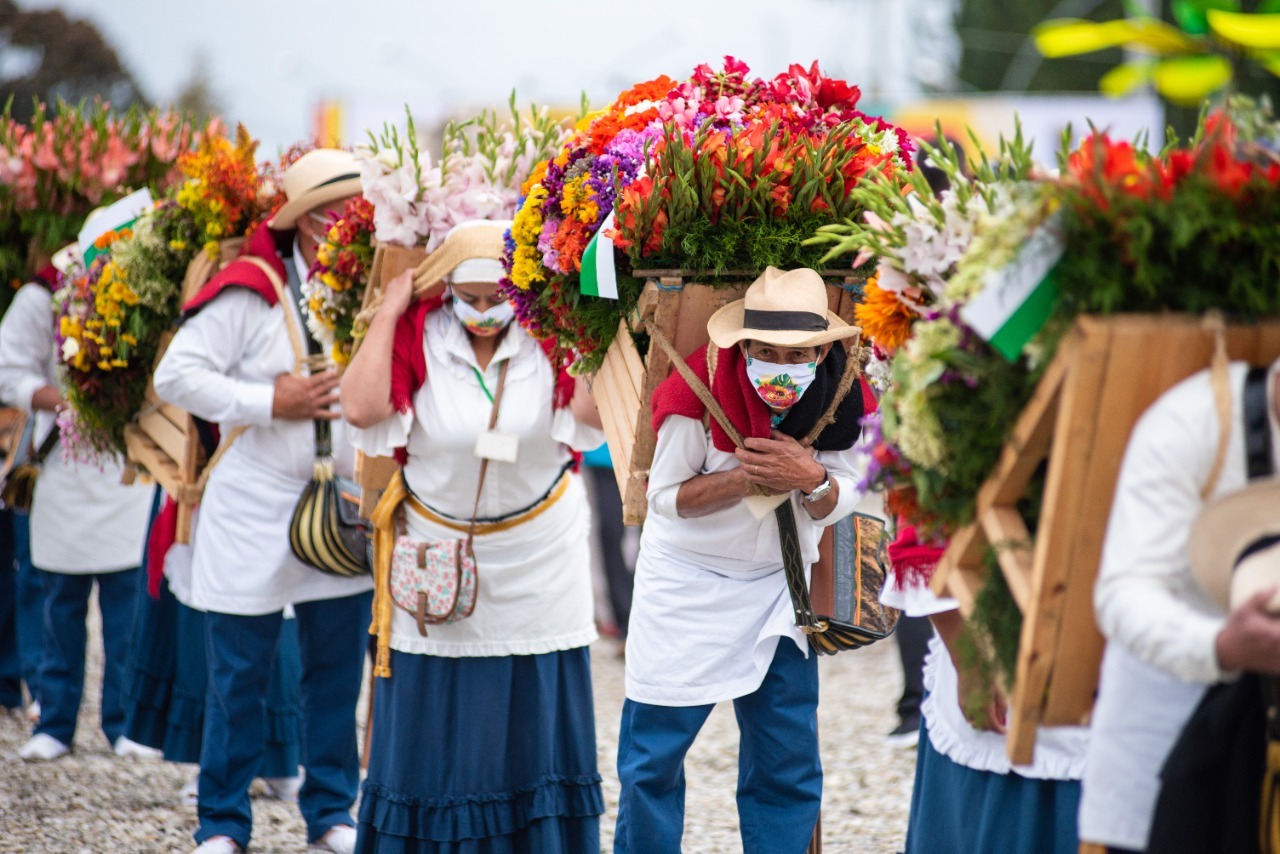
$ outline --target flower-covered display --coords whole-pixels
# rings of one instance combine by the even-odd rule
[[[242,236],[274,210],[278,200],[268,179],[275,167],[255,163],[256,143],[241,126],[234,141],[218,136],[206,136],[197,149],[179,156],[179,177],[185,179],[125,231],[108,233],[94,244],[103,251],[86,270],[74,270],[65,275],[54,298],[59,311],[57,339],[70,407],[63,415],[63,447],[70,455],[83,461],[124,451],[123,429],[141,408],[162,334],[171,327],[178,314],[180,289],[187,266],[199,252],[217,253],[218,240]]]
[[[335,363],[343,366],[350,361],[354,341],[353,324],[362,304],[363,292],[373,260],[374,207],[365,197],[355,197],[348,202],[342,212],[332,220],[323,242],[317,247],[317,259],[303,288],[308,327],[314,337],[328,348]]]
[[[372,205],[376,240],[409,247],[422,246],[429,252],[435,249],[453,226],[465,221],[479,219],[510,219],[515,213],[521,186],[535,164],[549,156],[560,144],[566,131],[562,123],[551,119],[546,110],[532,107],[526,116],[517,109],[514,92],[509,103],[510,116],[503,117],[490,109],[469,120],[449,123],[445,128],[440,158],[433,161],[429,152],[421,149],[411,116],[404,134],[394,125],[385,126],[380,135],[370,134],[369,144],[359,149],[363,195]]]
[[[818,227],[860,212],[852,192],[861,178],[874,170],[894,182],[911,169],[911,146],[901,129],[857,111],[858,87],[823,76],[818,68],[795,65],[771,80],[751,78],[747,66],[729,56],[720,71],[703,64],[680,83],[663,76],[630,88],[601,112],[586,116],[557,154],[534,171],[510,237],[507,290],[521,323],[538,337],[554,337],[561,349],[573,355],[578,371],[597,367],[622,318],[634,307],[642,282],[628,275],[632,269],[677,267],[698,271],[708,280],[753,278],[764,266],[815,266],[824,251],[804,244]],[[584,251],[611,214],[616,225],[608,233],[618,251],[618,301],[583,294],[579,284]]]
[[[131,110],[114,114],[107,104],[97,101],[84,105],[38,105],[30,124],[19,123],[7,109],[0,117],[0,314],[6,309],[14,291],[26,281],[34,261],[72,241],[91,208],[108,204],[136,188],[166,186],[178,177],[176,165],[178,154],[189,149],[200,134],[217,132],[216,121],[207,131],[172,112]]]
[[[858,191],[869,211],[863,221],[830,226],[820,238],[837,241],[836,251],[869,250],[880,256],[879,280],[857,312],[887,370],[887,387],[867,430],[874,441],[868,484],[886,489],[891,510],[915,524],[927,538],[942,542],[973,519],[977,494],[993,470],[1013,428],[1070,323],[1080,314],[1203,312],[1214,308],[1241,319],[1280,315],[1280,289],[1275,288],[1275,271],[1280,268],[1280,169],[1275,154],[1280,128],[1239,107],[1230,118],[1220,113],[1207,117],[1194,141],[1153,155],[1130,143],[1096,133],[1062,158],[1059,176],[1034,178],[1025,146],[1017,139],[992,163],[983,158],[975,178],[963,177],[946,150],[929,153],[948,173],[953,187],[937,196],[919,179],[905,198],[891,185],[871,181]],[[1056,297],[1044,325],[1010,359],[974,329],[966,314],[1034,235],[1047,229],[1063,251],[1051,271]],[[1009,671],[1017,645],[1018,622],[981,614],[1017,614],[997,572],[973,619],[986,630],[999,661]],[[1042,475],[1019,508],[1033,537],[1039,516]]]

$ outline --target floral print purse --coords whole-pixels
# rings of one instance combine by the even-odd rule
[[[392,554],[388,586],[394,604],[414,617],[420,634],[427,637],[427,626],[453,623],[471,616],[477,603],[479,576],[473,545],[480,500],[489,460],[483,458],[470,526],[465,538],[434,538],[416,539],[407,534],[403,514],[398,521],[398,534]],[[509,363],[504,360],[493,400],[488,430],[495,430]]]

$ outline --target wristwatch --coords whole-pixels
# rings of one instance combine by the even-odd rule
[[[826,497],[832,488],[832,483],[829,476],[824,469],[824,479],[815,489],[808,493],[802,493],[804,502],[813,503],[821,500]]]

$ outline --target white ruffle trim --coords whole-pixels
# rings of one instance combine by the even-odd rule
[[[410,431],[413,425],[414,415],[412,411],[406,412],[394,412],[387,418],[372,427],[366,428],[347,427],[347,433],[354,448],[369,456],[391,457],[396,449],[407,447]]]
[[[1088,727],[1046,727],[1039,729],[1033,763],[1015,767],[1007,757],[1005,736],[996,733],[975,730],[964,717],[957,698],[958,677],[948,654],[940,639],[935,636],[931,641],[924,671],[924,684],[927,693],[921,707],[931,745],[939,752],[958,764],[971,769],[1002,774],[1015,773],[1026,778],[1049,780],[1079,780],[1083,777],[1089,734]]]
[[[431,627],[428,637],[406,637],[394,632],[390,642],[391,648],[401,652],[451,658],[488,657],[516,655],[532,655],[569,650],[589,645],[597,639],[598,635],[594,627],[551,638],[457,642],[439,641],[430,637]]]

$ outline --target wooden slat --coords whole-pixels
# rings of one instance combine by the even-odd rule
[[[959,600],[961,613],[967,617],[971,613],[974,592],[971,585],[984,574],[983,555],[987,542],[981,527],[975,523],[965,526],[953,535],[932,577],[931,586],[934,592],[941,596],[951,596]],[[958,577],[963,572],[965,578]]]
[[[178,461],[187,459],[187,444],[188,438],[184,431],[172,422],[159,411],[144,415],[138,419],[138,424],[153,442],[161,448],[177,467]]]
[[[1016,764],[1028,764],[1033,758],[1036,729],[1040,722],[1041,706],[1048,684],[1065,602],[1063,583],[1083,496],[1081,492],[1099,416],[1096,408],[1097,390],[1106,369],[1109,328],[1086,336],[1077,325],[1070,343],[1073,364],[1064,381],[1048,474],[1034,560],[1033,607],[1024,613],[1013,699],[1009,713],[1008,754]]]
[[[1021,611],[1026,612],[1032,603],[1032,582],[1031,539],[1022,517],[1014,507],[991,506],[983,515],[981,524],[987,539],[995,550],[998,563],[1002,571],[1011,594]]]
[[[179,469],[172,459],[136,425],[129,424],[125,429],[125,440],[129,460],[145,468],[154,480],[172,496],[176,498],[182,497],[184,484]]]
[[[1018,419],[994,471],[980,490],[977,499],[977,507],[984,507],[994,503],[1012,505],[1023,496],[1035,472],[1048,455],[1050,444],[1053,437],[1062,384],[1073,359],[1073,339],[1069,338],[1060,345],[1059,351]]]

